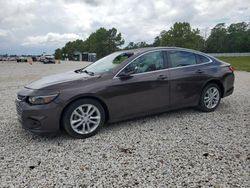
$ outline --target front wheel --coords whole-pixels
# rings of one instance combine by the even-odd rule
[[[209,84],[203,89],[200,100],[199,105],[199,109],[205,112],[210,112],[215,110],[218,106],[220,102],[221,98],[221,91],[217,84]]]
[[[77,138],[86,138],[95,135],[98,131],[103,125],[105,121],[105,112],[102,106],[98,101],[91,99],[80,99],[71,104],[65,111],[64,115],[63,116],[63,126],[66,132],[71,136]]]

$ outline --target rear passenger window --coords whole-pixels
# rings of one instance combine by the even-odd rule
[[[196,54],[197,60],[197,61],[198,64],[202,63],[206,63],[210,61],[208,58],[202,55],[198,54]]]
[[[180,51],[169,51],[169,56],[171,63],[172,67],[179,67],[191,65],[195,65],[196,63],[196,58],[194,54],[190,52]]]

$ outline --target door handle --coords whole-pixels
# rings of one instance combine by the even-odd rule
[[[167,76],[163,75],[159,75],[157,79],[158,80],[164,80],[168,78]]]
[[[203,71],[199,69],[199,70],[196,71],[196,73],[201,74],[205,72]]]

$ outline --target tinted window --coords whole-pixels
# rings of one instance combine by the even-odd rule
[[[192,65],[196,64],[196,58],[194,54],[189,52],[181,51],[169,51],[169,56],[171,63],[172,67],[179,67],[183,66]]]
[[[124,72],[130,72],[134,74],[148,72],[163,69],[164,67],[164,63],[163,56],[162,52],[158,51],[156,52],[154,52],[148,53],[138,58],[130,64],[124,69]]]
[[[196,54],[197,59],[197,63],[201,64],[199,63],[205,63],[210,61],[208,58],[202,55]]]

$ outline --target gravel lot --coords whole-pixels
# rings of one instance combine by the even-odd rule
[[[14,101],[17,90],[31,81],[45,75],[61,72],[77,68],[83,67],[85,63],[64,63],[53,65],[45,65],[37,63],[30,65],[26,63],[0,63],[0,102],[1,106],[0,117],[0,187],[113,187],[210,187],[250,187],[250,73],[244,72],[236,72],[236,78],[235,91],[233,95],[222,100],[220,105],[216,112],[210,113],[202,113],[193,109],[186,109],[149,117],[108,125],[95,136],[84,140],[73,139],[63,134],[53,137],[43,137],[32,134],[22,129],[17,121]]]

